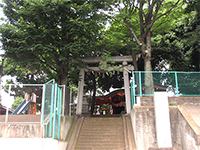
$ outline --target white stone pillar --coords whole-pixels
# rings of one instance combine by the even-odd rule
[[[83,69],[81,69],[79,74],[80,78],[78,85],[78,100],[77,104],[76,113],[77,115],[81,115],[82,113],[82,108],[83,96],[84,84],[84,80],[85,70]]]
[[[123,69],[124,84],[125,92],[126,107],[126,110],[127,114],[130,114],[131,110],[131,105],[130,92],[130,88],[129,73],[128,74],[127,70]],[[127,62],[125,61],[121,64],[126,65],[127,65]]]
[[[158,148],[163,148],[172,147],[171,131],[170,124],[169,108],[168,101],[168,97],[166,92],[154,92],[154,103],[155,115],[156,133]]]

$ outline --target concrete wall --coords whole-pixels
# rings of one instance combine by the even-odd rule
[[[33,124],[35,123],[31,123],[25,122],[27,123],[19,122],[18,123],[12,122],[11,121],[7,123],[9,124],[0,124],[0,138],[36,138],[44,138],[45,128],[45,126],[39,123]],[[68,133],[74,121],[74,117],[68,117],[62,116],[61,119],[61,140],[65,141]],[[2,118],[4,118],[3,116]],[[18,119],[17,121],[19,121]]]
[[[176,106],[171,106],[169,110],[170,118],[171,133],[172,139],[172,143],[173,147],[181,147],[181,140],[180,136],[179,123],[178,114],[178,110]]]
[[[134,131],[134,135],[136,140],[137,149],[140,150],[147,150],[151,147],[153,148],[157,148],[156,131],[155,126],[155,122],[154,107],[152,106],[135,106],[132,110],[131,114],[131,118]],[[170,122],[172,139],[172,143],[173,147],[179,147],[183,149],[181,150],[199,150],[198,146],[200,146],[199,140],[195,132],[191,127],[188,122],[180,111],[177,106],[173,106],[169,108],[170,112]]]
[[[68,135],[73,124],[75,119],[74,117],[66,117],[62,116],[61,119],[61,140],[57,140],[49,138],[44,138],[45,128],[45,126],[40,124],[14,124],[15,123],[9,124],[0,124],[0,145],[7,150],[37,150],[47,150],[45,149],[52,150],[65,150],[67,146],[68,142],[66,140],[67,135]]]
[[[130,115],[132,120],[134,133],[136,142],[137,150],[148,150],[149,147],[155,147],[156,145],[156,140],[155,127],[154,112],[154,108],[151,106],[142,107],[138,106],[133,109]]]
[[[195,105],[200,105],[199,101],[200,97],[194,97],[196,96],[191,97],[187,96],[189,97],[168,97],[169,103],[169,104],[178,105],[186,105],[190,104]],[[140,99],[141,103],[141,106],[154,106],[153,99],[153,97],[151,96],[143,96],[145,97],[140,97],[141,101]]]
[[[0,145],[1,149],[10,150],[66,150],[67,143],[65,142],[59,141],[54,139],[46,138],[0,138]]]
[[[9,123],[13,122],[11,123],[21,122],[25,122],[34,123],[32,122],[37,123],[35,122],[40,123],[41,121],[41,115],[8,115],[8,121],[7,119],[8,123]],[[0,115],[0,122],[5,122],[6,118],[6,115]]]
[[[0,138],[43,138],[44,136],[44,126],[40,124],[21,124],[17,123],[19,124],[0,124]]]
[[[182,150],[199,150],[200,148],[200,127],[196,124],[192,118],[188,113],[188,112],[184,110],[182,106],[178,106],[178,118],[179,122],[178,129],[180,133],[180,138],[181,146]]]
[[[61,119],[61,139],[62,141],[66,141],[67,137],[72,125],[74,122],[75,121],[75,117],[66,117],[62,116]]]

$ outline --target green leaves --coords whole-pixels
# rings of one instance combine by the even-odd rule
[[[13,0],[5,0],[6,5],[3,8],[9,22],[2,27],[1,29],[3,48],[6,51],[4,56],[17,62],[20,67],[28,67],[24,64],[33,64],[39,70],[43,71],[48,77],[55,78],[59,84],[67,84],[69,83],[59,83],[70,78],[69,70],[77,66],[72,63],[71,59],[75,60],[80,58],[92,55],[91,51],[96,51],[95,46],[99,39],[96,37],[100,37],[99,32],[103,27],[104,22],[108,16],[98,10],[109,9],[108,1],[106,0],[99,2],[97,1],[77,0]]]
[[[21,103],[24,99],[22,98],[24,97],[16,97],[14,102],[11,107],[11,108],[15,110]]]

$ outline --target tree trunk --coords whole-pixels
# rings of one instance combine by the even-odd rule
[[[148,72],[145,72],[145,94],[152,94],[154,93],[154,89],[153,80],[152,72],[149,71],[152,71],[151,60],[151,32],[149,31],[146,37],[146,48],[144,56],[144,70]]]
[[[69,111],[70,99],[70,89],[67,87],[68,83],[67,84],[68,80],[68,75],[66,74],[61,74],[58,80],[58,84],[61,85],[65,85],[65,91],[62,92],[65,92],[65,106],[64,110],[63,110],[65,115],[69,115]]]
[[[135,51],[134,51],[132,47],[132,56],[134,68],[134,71],[138,71],[138,64],[137,63]],[[135,82],[137,86],[136,88],[137,90],[136,89],[136,94],[140,94],[139,85],[139,74],[137,73],[135,73]]]

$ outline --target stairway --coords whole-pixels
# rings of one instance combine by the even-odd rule
[[[124,127],[123,118],[121,117],[95,117],[89,118],[91,117],[86,117],[83,122],[77,141],[75,145],[75,150],[125,150],[125,145]]]

